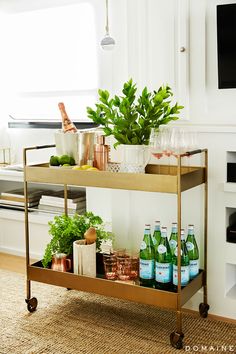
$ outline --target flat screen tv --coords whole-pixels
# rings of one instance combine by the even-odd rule
[[[218,89],[236,88],[236,3],[233,4],[226,4],[217,6],[217,30],[218,62]]]

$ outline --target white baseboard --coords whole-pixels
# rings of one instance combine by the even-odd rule
[[[0,247],[0,253],[4,253],[18,256],[25,257],[25,250],[18,249],[12,248],[1,246]],[[43,254],[31,252],[30,255],[31,258],[36,259],[42,259]]]

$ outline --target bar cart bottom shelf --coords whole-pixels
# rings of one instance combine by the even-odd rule
[[[205,283],[205,273],[202,269],[198,276],[189,283],[186,287],[182,288],[180,298],[177,292],[159,290],[126,283],[116,282],[100,278],[94,278],[82,276],[67,272],[59,272],[47,268],[43,268],[41,261],[39,261],[27,267],[28,277],[27,276],[28,281],[35,281],[58,286],[70,289],[88,292],[97,294],[140,303],[174,310],[178,309],[178,301],[180,301],[182,307]],[[183,346],[183,334],[177,331],[170,334],[170,344],[177,349],[181,349]],[[38,302],[36,298],[34,297],[26,299],[28,311],[32,312],[36,310]],[[207,317],[209,308],[209,304],[204,303],[199,304],[199,312],[202,317]],[[179,315],[177,311],[177,316]]]

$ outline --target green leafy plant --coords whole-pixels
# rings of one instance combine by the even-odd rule
[[[87,212],[82,215],[75,214],[71,217],[64,214],[60,216],[55,216],[53,221],[49,223],[49,233],[52,237],[51,241],[50,241],[46,247],[42,263],[44,267],[47,267],[50,262],[51,262],[53,254],[58,253],[64,253],[68,255],[72,254],[73,250],[73,242],[79,239],[84,239],[84,234],[89,227],[93,227],[96,228],[97,238],[96,242],[97,250],[100,250],[102,240],[111,239],[112,235],[110,232],[105,231],[103,225],[103,221],[100,217],[95,215],[91,212]]]
[[[178,115],[183,107],[178,105],[178,103],[171,105],[171,98],[173,95],[171,88],[167,85],[161,86],[157,91],[149,92],[146,86],[140,96],[136,98],[136,84],[134,84],[131,78],[128,82],[124,83],[122,93],[124,95],[119,97],[116,95],[111,99],[108,90],[98,90],[99,98],[100,103],[96,103],[96,111],[89,107],[87,109],[88,117],[92,119],[97,124],[101,125],[106,136],[113,135],[117,141],[114,145],[114,147],[120,144],[139,145],[143,144],[148,145],[151,128],[158,129],[160,125],[167,124],[171,121],[179,119]]]

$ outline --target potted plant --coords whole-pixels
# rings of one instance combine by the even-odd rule
[[[170,99],[173,95],[171,88],[167,85],[161,86],[157,91],[149,92],[146,86],[138,97],[136,96],[137,88],[131,78],[128,82],[124,83],[122,91],[123,96],[116,95],[112,98],[107,90],[98,90],[99,98],[100,102],[96,104],[96,110],[87,107],[88,117],[101,126],[106,136],[114,136],[116,141],[114,147],[121,145],[129,146],[129,152],[125,155],[132,159],[136,159],[130,151],[131,149],[138,151],[139,156],[137,160],[138,164],[140,160],[140,150],[136,147],[142,145],[149,145],[149,139],[151,128],[159,129],[160,125],[165,125],[172,121],[179,119],[178,115],[183,107],[178,105],[178,103],[172,104]],[[141,150],[145,153],[146,149],[142,146]],[[146,160],[145,155],[143,160]]]
[[[49,233],[52,237],[51,241],[50,241],[46,247],[42,263],[45,268],[51,263],[52,257],[55,253],[64,253],[69,256],[73,254],[73,242],[80,239],[83,239],[85,232],[91,227],[95,227],[97,236],[96,245],[97,250],[100,251],[102,240],[111,239],[112,236],[110,232],[105,231],[103,225],[103,221],[100,217],[95,215],[91,212],[87,212],[82,215],[74,214],[73,216],[69,216],[65,215],[55,216],[53,221],[49,223]]]

